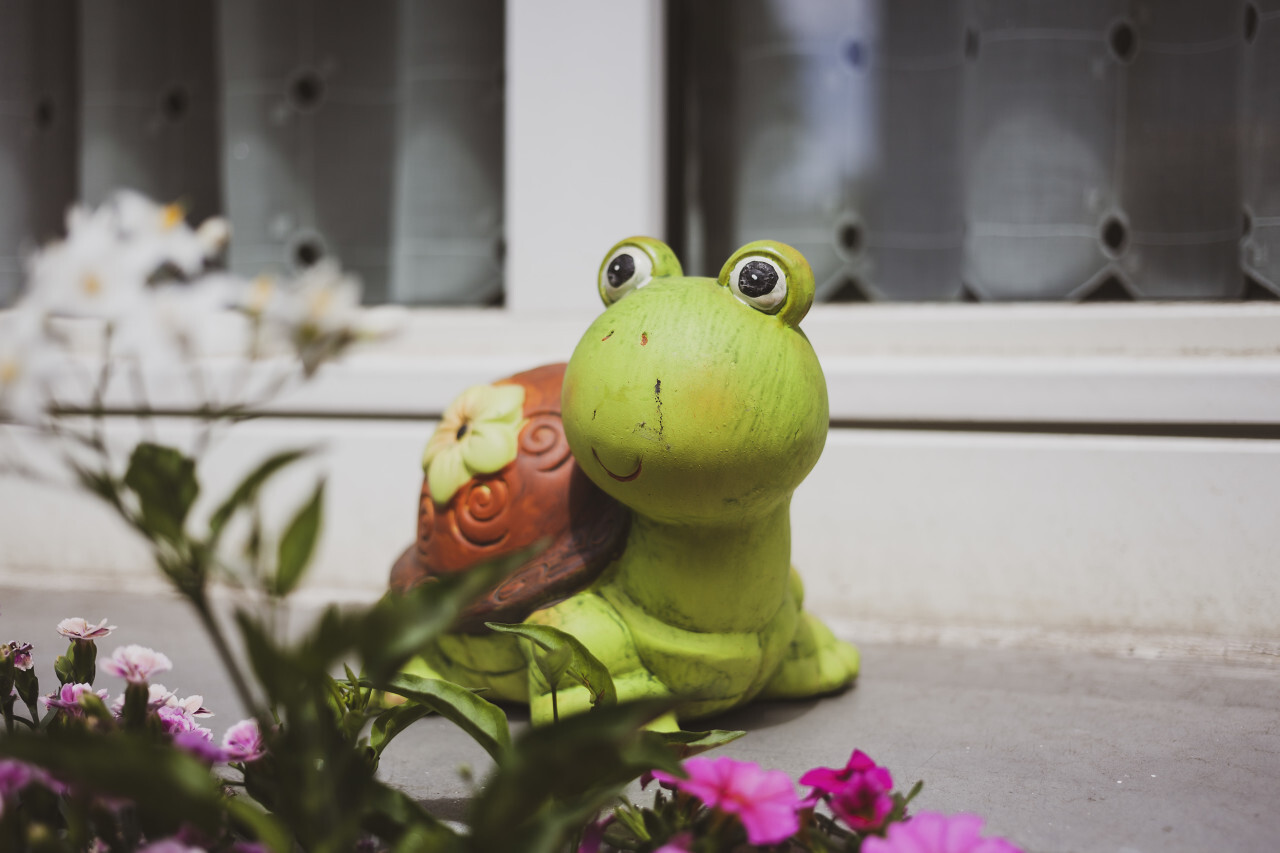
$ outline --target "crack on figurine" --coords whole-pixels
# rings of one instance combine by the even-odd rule
[[[662,437],[664,428],[661,395],[661,380],[657,379],[655,383],[654,389],[658,420],[658,436]]]

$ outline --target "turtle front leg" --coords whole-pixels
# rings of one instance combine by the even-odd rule
[[[526,622],[551,626],[571,633],[610,670],[619,701],[670,696],[672,692],[641,663],[629,630],[613,606],[592,591],[585,591],[544,610],[534,612]],[[521,644],[529,661],[528,670],[529,707],[532,721],[536,726],[551,722],[557,715],[561,717],[585,712],[591,709],[590,693],[581,685],[562,687],[553,692],[532,660],[530,644],[525,642]],[[678,728],[674,714],[667,714],[649,726],[657,730],[674,730]]]
[[[794,635],[777,670],[760,693],[760,698],[800,699],[831,693],[849,686],[859,673],[860,658],[857,649],[849,643],[837,639],[826,626],[809,612],[801,610]],[[791,594],[799,607],[803,601],[803,585],[794,567],[791,573]]]

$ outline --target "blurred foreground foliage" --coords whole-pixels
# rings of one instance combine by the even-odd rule
[[[618,704],[608,671],[573,638],[545,627],[531,640],[561,663],[556,682],[585,684],[598,699],[593,711],[512,737],[504,711],[477,693],[450,682],[402,673],[405,665],[451,626],[463,607],[530,556],[526,551],[355,610],[330,606],[294,640],[280,637],[278,611],[302,577],[316,549],[323,518],[323,485],[317,486],[268,548],[259,502],[264,486],[307,454],[296,450],[272,456],[246,475],[211,516],[201,535],[192,535],[188,514],[200,489],[194,460],[173,448],[145,443],[136,446],[124,477],[112,477],[108,469],[79,469],[80,480],[150,542],[157,566],[192,607],[261,733],[266,755],[256,760],[232,762],[222,776],[157,729],[112,716],[93,693],[82,697],[83,716],[36,712],[37,683],[23,685],[31,714],[26,718],[6,705],[11,732],[0,740],[0,755],[45,769],[62,795],[34,785],[0,817],[0,850],[133,850],[154,839],[183,837],[211,850],[350,851],[355,849],[421,851],[558,851],[572,848],[586,824],[634,779],[656,768],[679,774],[681,758],[730,740],[736,733],[653,733],[644,726],[672,709],[669,701]],[[493,757],[494,767],[470,803],[465,826],[442,822],[417,801],[377,778],[378,763],[397,735],[428,714],[443,715]],[[251,595],[233,613],[244,657],[237,656],[210,599],[210,581],[231,569],[220,557],[225,532],[239,515],[249,521],[235,576]],[[57,668],[62,684],[94,682],[93,642],[74,641]],[[21,674],[8,662],[9,685]]]

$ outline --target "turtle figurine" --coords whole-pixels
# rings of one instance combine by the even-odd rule
[[[803,698],[834,692],[850,685],[858,673],[859,653],[802,608],[803,586],[790,561],[790,498],[822,453],[828,427],[827,389],[819,361],[799,325],[814,297],[811,267],[797,250],[772,240],[749,243],[730,256],[716,279],[685,276],[671,248],[654,238],[634,237],[614,245],[601,264],[597,285],[606,309],[586,331],[567,364],[550,365],[467,391],[451,405],[426,447],[417,540],[394,565],[390,585],[398,591],[540,542],[549,543],[467,611],[456,627],[423,654],[417,671],[488,689],[490,698],[528,703],[535,724],[552,718],[551,688],[528,660],[527,641],[487,630],[484,622],[527,622],[552,626],[572,634],[609,668],[620,699],[675,695],[679,705],[665,725],[717,714],[756,698]],[[556,698],[559,713],[587,710],[590,698],[585,687],[560,687]]]

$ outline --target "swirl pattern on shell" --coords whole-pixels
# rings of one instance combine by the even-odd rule
[[[564,433],[562,420],[558,413],[550,412],[538,412],[531,415],[520,435],[519,442],[520,451],[535,460],[536,471],[545,472],[555,470],[567,462],[571,457],[571,451]]]
[[[435,507],[425,479],[420,493],[416,547],[419,554],[425,558],[428,554],[429,544],[434,530],[435,520]]]
[[[510,489],[505,479],[500,477],[470,480],[455,497],[452,504],[452,511],[458,535],[471,544],[478,547],[490,547],[501,543],[508,533],[510,520],[506,513],[510,503]]]

